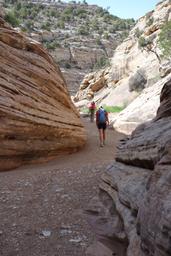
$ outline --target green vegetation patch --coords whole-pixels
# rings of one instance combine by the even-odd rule
[[[105,104],[104,109],[109,113],[116,113],[121,112],[124,108],[125,107],[117,106],[106,106]],[[82,107],[80,110],[80,112],[85,113],[83,114],[88,114],[89,112],[89,108],[85,106],[86,107]],[[98,111],[99,106],[96,108]]]
[[[15,11],[9,11],[5,16],[5,21],[9,23],[14,27],[18,26],[20,23],[20,21],[16,16],[14,12]]]
[[[109,113],[116,113],[121,112],[124,108],[125,107],[117,106],[104,106],[104,109]]]
[[[34,26],[30,27],[33,31],[39,29],[51,30],[55,28],[64,29],[72,25],[76,28],[75,32],[83,36],[88,36],[86,35],[97,33],[106,37],[108,37],[110,33],[122,32],[128,32],[135,23],[134,19],[122,19],[109,13],[108,9],[104,9],[100,7],[96,7],[95,10],[87,7],[88,5],[86,1],[70,1],[70,4],[68,5],[64,2],[60,0],[56,1],[48,1],[54,6],[48,5],[43,5],[41,0],[39,3],[32,3],[27,1],[13,0],[5,0],[3,4],[5,8],[6,13],[6,21],[14,26],[25,26],[26,31],[31,29],[24,25],[28,20],[33,22]],[[63,4],[64,8],[59,9],[59,4]],[[39,21],[43,21],[43,27],[41,27],[41,22]],[[123,33],[123,38],[127,34]]]
[[[85,114],[89,114],[89,108],[85,106],[86,107],[82,107],[80,110],[80,112],[84,113]]]

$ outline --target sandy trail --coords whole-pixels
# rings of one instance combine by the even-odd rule
[[[91,198],[98,194],[98,184],[102,173],[108,164],[113,161],[117,142],[123,136],[109,129],[107,131],[107,144],[104,148],[99,148],[98,133],[95,123],[90,123],[88,119],[83,120],[88,136],[88,140],[86,145],[83,149],[76,153],[61,157],[48,163],[38,165],[24,166],[12,171],[0,173],[0,256],[84,256],[87,248],[94,241],[95,237],[87,223],[82,212],[86,207]]]

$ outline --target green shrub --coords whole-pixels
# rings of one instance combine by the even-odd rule
[[[61,20],[57,23],[57,26],[61,29],[65,29],[65,22]]]
[[[135,32],[135,36],[138,38],[140,38],[141,34],[142,36],[143,31],[138,28],[136,28]]]
[[[43,43],[46,48],[50,50],[53,50],[57,48],[60,48],[61,46],[57,41],[53,41],[49,42],[46,41]]]
[[[71,67],[72,66],[68,63],[65,63],[65,68],[70,69]]]
[[[149,20],[151,17],[152,19],[153,11],[149,11],[151,12],[146,13],[145,18],[146,16],[146,20]]]
[[[143,37],[144,36],[141,36],[138,41],[138,44],[140,48],[143,48],[148,46],[151,42]]]
[[[99,58],[96,62],[93,67],[93,70],[95,70],[107,67],[107,65],[108,67],[110,63],[108,58],[104,56],[103,56]]]
[[[37,16],[37,11],[34,10],[31,14],[30,16],[30,20],[31,18],[32,20],[36,18]]]
[[[159,35],[159,39],[158,42],[159,46],[162,51],[163,55],[166,57],[170,57],[171,55],[171,21],[168,22],[168,23],[163,26]]]
[[[51,23],[47,21],[45,24],[42,24],[41,28],[44,30],[50,31],[51,24],[49,24]]]
[[[61,21],[68,22],[72,19],[72,16],[67,14],[62,14],[61,19],[63,20]]]
[[[155,49],[152,39],[146,39],[142,36],[141,36],[138,41],[138,46],[144,50],[148,51],[146,52],[150,52],[154,53],[159,62],[160,63],[161,63],[161,59],[159,54],[158,54],[156,49]]]
[[[19,10],[21,9],[21,2],[18,2],[16,5],[16,9]]]
[[[20,10],[18,12],[19,17],[23,19],[24,18],[26,18],[28,14],[28,10],[24,7],[20,8]]]
[[[154,21],[153,17],[152,17],[148,19],[146,23],[147,26],[151,26],[152,25]]]
[[[89,31],[87,27],[82,25],[82,27],[81,25],[78,29],[78,34],[81,35],[89,35]]]
[[[106,33],[105,31],[104,35],[104,39],[109,40],[110,37],[107,31]]]
[[[112,33],[110,34],[116,33],[116,32],[118,28],[116,25],[111,25],[113,26],[109,28],[109,33]]]
[[[121,35],[122,40],[123,40],[128,37],[129,33],[128,31],[123,31]]]
[[[85,1],[87,0],[83,0],[83,4],[85,5],[89,4]]]
[[[100,46],[101,45],[102,45],[100,37],[99,37],[97,38],[96,39],[96,45]]]
[[[51,9],[49,13],[51,17],[57,17],[57,13],[56,10],[52,9],[52,11]]]
[[[91,27],[93,31],[98,31],[100,27],[99,20],[98,22],[97,18],[96,18],[92,19],[92,20],[90,24]]]
[[[72,7],[68,7],[64,9],[63,14],[66,15],[72,15],[73,13],[74,8],[71,6]]]
[[[113,21],[113,16],[111,14],[110,15],[108,11],[107,13],[105,13],[103,17],[105,22],[107,23],[111,23],[112,19]]]
[[[121,112],[124,108],[125,107],[117,106],[104,106],[104,108],[107,112],[112,113],[116,113]]]
[[[68,42],[64,41],[64,46],[65,48],[69,48],[69,46],[70,46]]]
[[[30,20],[26,20],[25,24],[23,25],[25,25],[24,28],[29,31],[31,31],[32,30],[34,26],[34,22]]]
[[[81,108],[80,111],[81,112],[85,114],[89,114],[89,108],[85,106]]]
[[[15,15],[13,11],[9,11],[5,16],[5,21],[9,23],[14,27],[19,26],[20,22],[19,20]]]
[[[87,12],[85,9],[79,8],[78,8],[75,13],[75,15],[80,17],[81,16],[84,14],[88,13]]]
[[[28,29],[25,27],[21,27],[21,31],[24,32],[28,32]]]
[[[98,7],[100,8],[96,9],[96,14],[100,16],[103,16],[103,8],[102,7]]]

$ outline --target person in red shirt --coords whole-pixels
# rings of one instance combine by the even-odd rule
[[[90,121],[93,122],[94,122],[94,118],[95,114],[96,106],[94,101],[93,100],[90,104],[89,109],[90,117]]]
[[[97,112],[96,110],[96,124],[99,131],[99,137],[100,143],[100,147],[103,147],[105,144],[106,135],[105,133],[107,125],[109,125],[109,123],[108,114],[106,110],[101,106],[98,110]]]

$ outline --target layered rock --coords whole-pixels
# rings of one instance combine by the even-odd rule
[[[0,169],[1,171],[13,168],[22,164],[30,162],[45,161],[55,156],[63,154],[67,152],[73,152],[84,145],[86,138],[85,131],[81,122],[77,111],[71,101],[69,95],[65,82],[59,68],[55,64],[52,58],[40,44],[25,37],[21,34],[13,30],[1,19],[0,22],[0,81],[0,111],[1,115],[0,134],[1,145],[0,152]]]
[[[93,226],[98,236],[99,240],[111,249],[111,255],[126,256],[162,256],[170,255],[171,250],[170,245],[171,221],[171,167],[170,169],[171,160],[171,78],[165,83],[161,92],[160,101],[160,105],[156,116],[153,120],[138,127],[131,135],[120,141],[116,158],[116,162],[109,166],[103,175],[98,200],[94,201],[93,205],[89,206],[88,212],[90,216],[90,222]]]
[[[22,31],[27,31],[28,36],[44,44],[59,65],[66,78],[72,76],[71,79],[67,79],[68,88],[71,95],[75,95],[83,78],[87,73],[92,71],[96,67],[103,64],[108,58],[113,56],[113,51],[123,40],[130,29],[134,24],[134,19],[121,19],[115,16],[113,16],[106,10],[96,5],[89,5],[85,2],[68,1],[68,3],[61,1],[48,1],[44,0],[40,1],[22,1],[19,6],[15,1],[13,2],[7,1],[4,5],[6,13],[16,10],[19,26]],[[12,21],[7,18],[10,23]]]
[[[59,64],[64,75],[67,81],[68,88],[71,95],[75,95],[79,88],[80,84],[82,80],[94,67],[101,59],[106,59],[113,56],[113,51],[118,45],[122,41],[119,37],[115,39],[115,43],[102,39],[101,42],[102,45],[97,45],[95,39],[89,38],[83,38],[83,39],[76,37],[72,37],[68,39],[65,39],[65,44],[68,46],[66,47],[62,45],[54,50],[50,50],[50,54],[52,55],[55,60]]]

